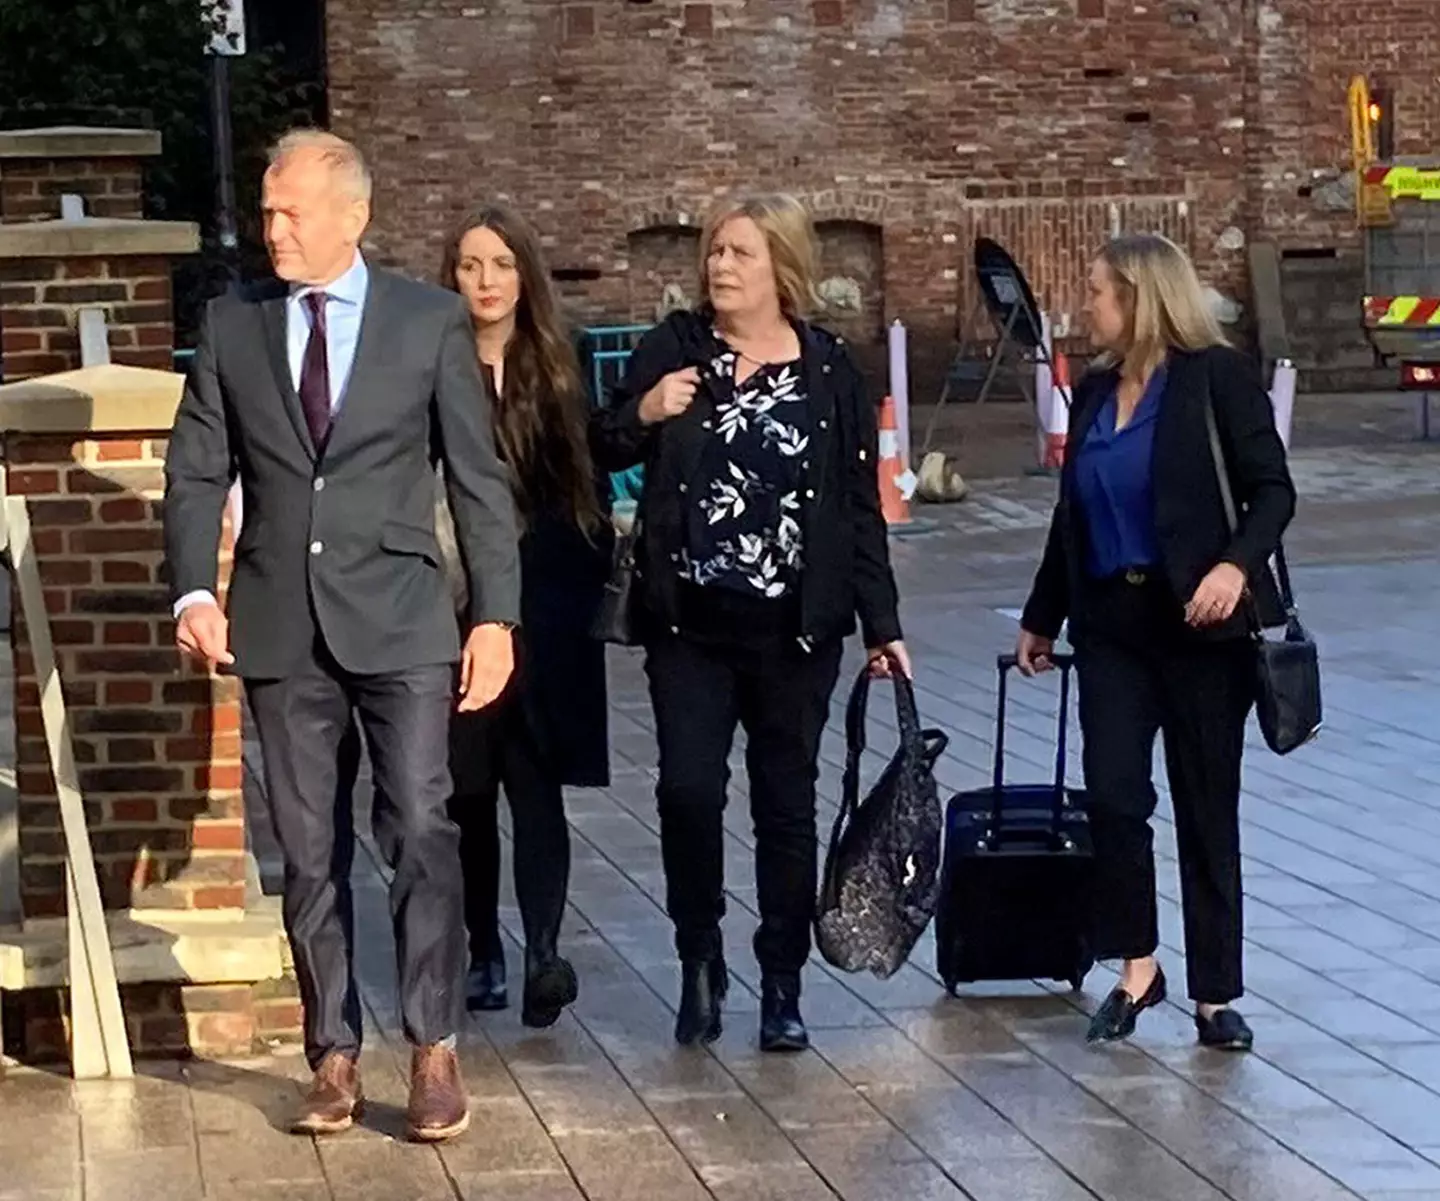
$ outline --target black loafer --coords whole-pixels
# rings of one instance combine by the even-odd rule
[[[1146,1009],[1154,1007],[1167,999],[1167,984],[1163,970],[1157,965],[1155,977],[1143,995],[1137,999],[1133,998],[1121,987],[1114,989],[1092,1017],[1086,1042],[1106,1042],[1127,1038],[1133,1033],[1138,1015]]]
[[[728,971],[723,958],[682,961],[682,987],[675,1027],[675,1039],[680,1045],[707,1044],[716,1041],[722,1033],[722,1005],[728,990]]]
[[[810,1043],[808,1033],[799,1010],[800,987],[797,977],[762,979],[760,1047],[763,1052],[799,1052],[808,1049]]]
[[[578,1000],[578,979],[572,965],[562,957],[556,955],[528,963],[523,998],[521,1019],[524,1026],[532,1028],[548,1028],[557,1022],[563,1009]]]
[[[1211,1016],[1207,1018],[1197,1013],[1194,1018],[1200,1044],[1209,1048],[1231,1051],[1250,1051],[1254,1042],[1253,1032],[1242,1015],[1236,1010],[1227,1007],[1218,1010]]]
[[[467,977],[466,990],[466,1004],[469,1011],[499,1011],[507,1008],[508,1002],[505,961],[502,957],[488,962],[472,961]]]

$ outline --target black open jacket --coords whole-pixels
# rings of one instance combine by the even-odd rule
[[[900,639],[897,592],[889,561],[887,532],[878,497],[876,411],[842,339],[810,324],[797,321],[804,383],[814,425],[805,470],[801,518],[804,563],[798,583],[800,637],[807,646],[851,634],[858,619],[867,647]],[[647,475],[638,514],[643,526],[637,558],[643,618],[673,630],[679,627],[679,565],[684,545],[686,490],[699,473],[715,404],[705,380],[713,374],[711,321],[703,312],[674,312],[639,342],[609,406],[596,412],[591,425],[592,450],[598,466],[620,472],[643,462]],[[639,419],[640,400],[664,375],[693,366],[700,370],[701,383],[691,408],[679,416],[647,427]]]
[[[1205,575],[1222,561],[1242,568],[1266,627],[1281,623],[1283,616],[1269,563],[1295,510],[1295,492],[1269,399],[1253,363],[1234,349],[1219,347],[1196,352],[1172,352],[1154,436],[1152,468],[1156,528],[1164,573],[1179,606],[1186,604]],[[1088,373],[1076,387],[1070,413],[1067,460],[1046,546],[1022,619],[1024,629],[1053,639],[1069,617],[1072,641],[1083,640],[1084,630],[1076,599],[1085,584],[1085,522],[1076,492],[1075,459],[1104,402],[1118,380],[1114,370]],[[1204,408],[1212,402],[1239,518],[1239,528],[1233,535],[1228,527],[1209,444]],[[1200,632],[1209,640],[1245,636],[1249,630],[1243,605],[1227,621]]]

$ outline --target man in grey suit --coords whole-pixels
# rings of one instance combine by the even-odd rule
[[[169,445],[164,519],[180,649],[200,660],[241,675],[258,728],[273,818],[285,862],[284,914],[303,1002],[306,1052],[315,1077],[292,1129],[321,1134],[347,1129],[360,1109],[360,1006],[352,971],[354,940],[349,873],[354,831],[337,817],[339,747],[354,714],[364,729],[375,775],[377,838],[395,873],[390,893],[398,960],[401,1017],[413,1049],[408,1128],[413,1139],[438,1142],[466,1129],[469,1111],[453,1042],[462,1018],[466,948],[457,829],[448,818],[447,732],[459,659],[459,709],[479,709],[499,696],[511,674],[520,585],[509,479],[493,448],[489,402],[467,312],[459,296],[368,266],[358,248],[369,215],[370,177],[357,148],[327,132],[299,131],[279,141],[264,179],[265,237],[279,283],[267,292],[233,293],[211,302]],[[442,464],[471,595],[468,638],[461,647],[435,533],[436,460]],[[235,552],[227,616],[216,603],[217,551],[228,488],[240,480],[245,518]]]

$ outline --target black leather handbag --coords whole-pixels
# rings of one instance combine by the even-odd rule
[[[615,540],[612,569],[590,629],[590,636],[599,641],[626,647],[638,645],[636,614],[639,592],[637,553],[642,535],[642,519],[637,515],[630,532]]]
[[[904,964],[932,917],[937,903],[943,818],[932,767],[949,740],[941,731],[920,728],[912,681],[900,674],[893,676],[900,744],[884,772],[862,802],[859,797],[860,762],[865,746],[865,716],[870,680],[868,669],[862,669],[846,709],[847,754],[840,810],[833,827],[815,919],[816,944],[825,960],[845,972],[868,970],[881,979],[891,976]]]
[[[1266,636],[1251,589],[1247,589],[1244,605],[1256,652],[1256,714],[1261,733],[1271,750],[1284,756],[1310,741],[1321,730],[1323,715],[1318,649],[1298,615],[1283,548],[1278,546],[1274,558],[1275,574],[1284,614],[1283,634],[1277,640]],[[1211,399],[1207,398],[1206,417],[1210,449],[1227,522],[1232,534],[1237,529],[1238,515]]]

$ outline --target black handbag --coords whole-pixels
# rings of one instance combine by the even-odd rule
[[[1264,740],[1274,753],[1284,756],[1313,739],[1322,727],[1323,715],[1318,650],[1298,614],[1282,545],[1274,555],[1275,574],[1284,614],[1283,635],[1278,639],[1267,638],[1250,588],[1242,600],[1256,651],[1256,715]],[[1228,525],[1232,535],[1238,527],[1237,511],[1214,411],[1213,400],[1207,397],[1206,418],[1210,450]]]
[[[590,628],[590,637],[614,645],[630,647],[638,644],[635,607],[638,602],[639,586],[636,559],[642,533],[642,521],[638,513],[630,532],[615,540],[611,575],[605,585],[600,602]]]
[[[832,829],[815,921],[816,945],[828,963],[848,973],[868,970],[881,979],[893,975],[905,962],[933,916],[938,899],[943,816],[932,766],[949,741],[941,731],[920,728],[912,681],[897,673],[893,678],[900,743],[888,766],[862,802],[859,798],[860,761],[865,747],[865,716],[870,680],[864,668],[852,691],[846,714],[847,753],[840,810]]]

